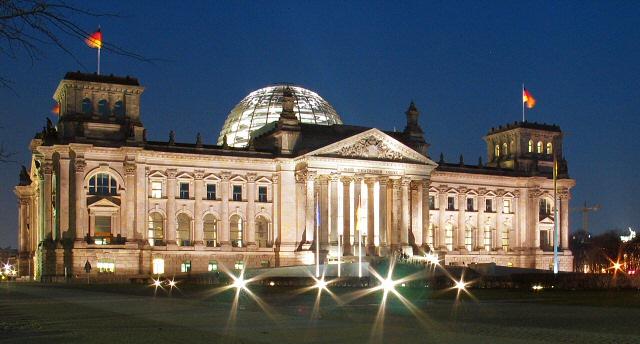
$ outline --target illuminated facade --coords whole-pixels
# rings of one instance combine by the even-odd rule
[[[553,207],[552,152],[561,156],[562,134],[558,127],[523,122],[494,129],[486,137],[489,161],[474,166],[433,161],[426,156],[428,147],[418,121],[419,113],[413,102],[406,112],[406,128],[401,132],[387,132],[372,128],[340,124],[338,114],[315,93],[288,85],[279,85],[281,94],[271,98],[268,113],[279,111],[277,118],[263,117],[264,126],[248,124],[247,139],[232,139],[239,147],[232,147],[228,139],[240,126],[248,108],[257,116],[258,105],[235,107],[222,130],[220,144],[189,143],[148,141],[140,116],[139,101],[143,89],[136,79],[68,72],[53,96],[60,104],[60,118],[55,126],[51,123],[30,142],[33,157],[30,169],[24,168],[15,191],[19,199],[19,227],[20,274],[33,276],[84,275],[87,266],[93,276],[146,276],[153,274],[206,273],[224,267],[228,269],[306,265],[314,263],[318,246],[321,262],[354,261],[360,256],[369,261],[401,252],[411,255],[437,251],[446,264],[494,263],[507,266],[549,268],[554,227]],[[564,169],[559,178],[561,270],[571,270],[572,258],[567,244],[569,190],[574,184]],[[305,114],[311,112],[318,123],[305,123]],[[304,94],[310,107],[300,106]],[[253,93],[244,99],[261,99]]]

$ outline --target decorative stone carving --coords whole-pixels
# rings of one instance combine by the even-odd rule
[[[463,186],[458,188],[458,192],[460,195],[464,195],[470,190],[466,187]]]
[[[272,183],[276,184],[279,183],[279,174],[275,173],[273,174],[272,175]]]
[[[126,162],[122,165],[124,165],[125,174],[127,175],[131,175],[135,174],[136,170],[136,166],[135,163]]]
[[[533,188],[529,193],[529,198],[536,198],[542,196],[543,193],[541,189],[539,188]]]
[[[478,196],[482,196],[486,195],[487,191],[485,188],[478,188],[477,191]]]
[[[204,170],[194,170],[194,178],[198,180],[201,179],[203,179],[204,175]]]
[[[305,180],[308,181],[315,181],[317,177],[317,172],[315,171],[307,171],[305,174]]]
[[[257,174],[255,173],[247,173],[246,176],[247,182],[252,183],[254,183],[255,182],[257,178]]]
[[[331,171],[330,176],[331,181],[339,181],[341,177],[341,174],[338,172],[332,172]]]
[[[229,181],[230,177],[231,177],[231,173],[227,171],[224,171],[220,173],[220,179],[223,181]]]
[[[86,165],[87,165],[85,160],[78,160],[77,158],[74,162],[74,168],[76,173],[81,173],[85,171]]]
[[[497,197],[503,197],[506,193],[507,192],[503,189],[499,189],[495,191]]]
[[[361,139],[353,145],[339,149],[337,153],[342,156],[346,156],[368,158],[373,158],[393,160],[402,160],[403,154],[391,149],[381,140],[373,136],[369,136]]]
[[[415,180],[410,182],[410,189],[413,191],[417,191],[421,188],[421,184],[422,182],[418,180]]]
[[[513,192],[514,196],[514,197],[519,198],[520,196],[520,191],[518,190],[516,190]]]
[[[169,168],[171,169],[167,169],[166,172],[168,178],[172,179],[176,178],[177,173],[177,169],[173,168]]]
[[[440,185],[442,186],[438,186],[437,189],[440,194],[446,194],[449,189],[450,188],[446,185]]]

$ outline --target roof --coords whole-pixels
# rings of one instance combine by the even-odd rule
[[[129,76],[123,77],[111,75],[100,75],[96,73],[91,74],[79,72],[67,72],[64,78],[66,80],[71,80],[91,82],[105,83],[110,84],[116,84],[132,86],[140,86],[137,78],[133,78]]]

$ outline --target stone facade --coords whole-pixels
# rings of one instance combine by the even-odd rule
[[[134,78],[67,73],[53,97],[60,103],[60,118],[55,127],[51,122],[29,145],[34,155],[29,169],[23,168],[20,183],[15,190],[19,200],[19,274],[38,278],[54,275],[81,275],[90,274],[100,276],[145,276],[162,273],[173,275],[228,269],[291,266],[335,261],[338,256],[349,262],[360,256],[367,260],[390,256],[401,251],[411,255],[437,251],[448,265],[491,262],[503,265],[548,269],[552,256],[549,249],[556,217],[548,212],[548,203],[553,208],[554,181],[549,172],[549,154],[518,151],[527,144],[513,144],[514,137],[540,141],[561,152],[562,135],[557,127],[522,123],[494,130],[486,137],[491,162],[474,166],[433,162],[426,156],[428,146],[418,122],[418,111],[413,102],[407,111],[407,126],[403,132],[386,132],[373,128],[339,125],[322,126],[303,123],[293,114],[293,95],[284,90],[281,118],[253,134],[246,148],[229,147],[224,139],[221,145],[178,143],[171,134],[168,142],[148,141],[140,118],[139,99],[143,89]],[[572,258],[568,248],[568,200],[573,181],[564,173],[559,180],[561,270],[571,270]],[[509,154],[490,153],[504,142],[514,147]]]

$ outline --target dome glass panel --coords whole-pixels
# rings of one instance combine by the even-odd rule
[[[325,125],[342,124],[341,119],[331,105],[316,93],[307,89],[290,84],[276,84],[254,91],[247,96],[232,110],[224,124],[217,144],[222,145],[224,136],[227,135],[227,145],[234,147],[246,147],[252,132],[261,128],[270,123],[278,120],[282,111],[283,92],[288,86],[292,91],[294,98],[294,112],[299,120],[303,123]]]

